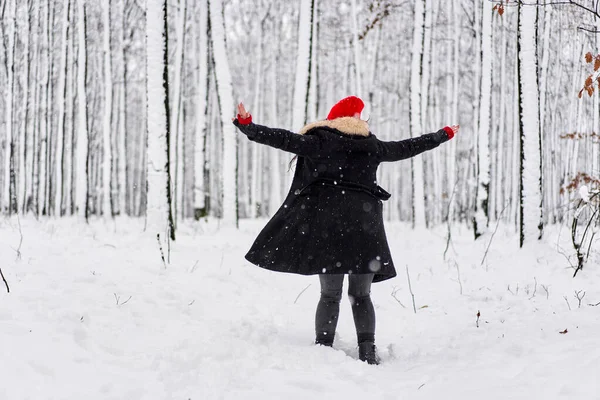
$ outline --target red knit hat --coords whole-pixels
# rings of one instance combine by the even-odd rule
[[[364,108],[364,104],[362,100],[355,96],[350,96],[341,100],[333,106],[329,113],[327,117],[328,120],[331,120],[342,117],[352,117],[356,113],[360,114]]]

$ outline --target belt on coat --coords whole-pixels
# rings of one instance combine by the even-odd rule
[[[375,187],[371,187],[357,183],[353,182],[333,180],[333,179],[320,178],[320,179],[314,181],[305,186],[300,189],[295,191],[295,194],[299,194],[309,187],[319,185],[333,187],[341,189],[345,189],[349,190],[360,191],[370,195],[381,201],[387,201],[392,195],[378,185]]]

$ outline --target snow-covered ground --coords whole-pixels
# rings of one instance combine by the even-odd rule
[[[600,259],[597,255],[574,280],[564,253],[570,254],[567,229],[549,228],[544,241],[519,251],[515,231],[501,228],[493,238],[485,263],[480,264],[491,237],[490,233],[473,243],[471,231],[457,225],[453,229],[453,244],[444,260],[445,228],[429,231],[388,224],[387,230],[399,277],[373,286],[373,298],[377,313],[377,343],[383,363],[374,367],[358,361],[350,304],[344,295],[336,340],[332,349],[313,345],[313,317],[319,293],[318,278],[268,272],[251,265],[242,257],[265,221],[243,221],[239,231],[218,230],[215,221],[181,227],[177,241],[171,248],[169,265],[163,266],[156,238],[142,232],[143,221],[92,222],[89,226],[72,220],[21,220],[23,238],[19,259],[16,252],[21,238],[16,218],[0,222],[0,264],[11,288],[9,295],[0,281],[0,399],[14,400],[27,399],[288,399],[600,399],[600,304]],[[414,313],[407,277],[408,266],[416,308]],[[586,295],[579,305],[575,292]]]

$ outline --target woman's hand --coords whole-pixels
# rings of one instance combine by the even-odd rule
[[[456,124],[458,125],[453,125],[449,127],[451,128],[453,132],[453,136],[459,131],[460,127],[460,125]]]
[[[447,126],[443,128],[445,130],[448,137],[448,140],[452,139],[459,130],[460,129],[460,125],[454,125],[450,126]]]
[[[243,104],[243,103],[240,102],[238,105],[238,115],[243,119],[247,119],[250,115],[251,114],[247,112]]]
[[[237,118],[237,123],[243,125],[247,125],[251,123],[252,123],[252,115],[248,112],[246,110],[243,104],[243,103],[240,102],[237,107],[238,111]],[[236,122],[236,118],[231,118],[234,123]]]

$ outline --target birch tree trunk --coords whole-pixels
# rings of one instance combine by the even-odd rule
[[[491,132],[490,128],[491,124],[491,114],[492,68],[492,58],[494,51],[492,44],[492,3],[484,0],[482,14],[482,24],[481,47],[482,51],[481,66],[480,105],[479,110],[478,145],[477,170],[478,182],[476,195],[474,225],[473,223],[475,240],[481,235],[486,232],[489,222],[490,167],[489,142]]]
[[[9,28],[7,33],[8,43],[6,54],[7,78],[6,98],[5,103],[6,109],[4,163],[4,173],[2,203],[0,210],[7,210],[10,214],[12,210],[11,187],[11,178],[13,138],[13,104],[14,82],[14,62],[15,48],[16,26],[15,20],[16,16],[16,0],[8,0],[8,9],[7,13],[9,21]]]
[[[78,60],[77,64],[78,68],[77,79],[78,118],[77,139],[76,172],[76,211],[79,216],[87,219],[88,215],[87,199],[88,197],[88,176],[87,172],[88,156],[88,124],[87,119],[88,115],[87,104],[86,84],[87,70],[87,48],[85,0],[77,0],[78,6]]]
[[[542,232],[541,185],[541,171],[539,109],[539,95],[537,69],[537,7],[519,5],[519,38],[518,42],[519,50],[520,115],[521,119],[520,129],[521,133],[520,194],[520,246],[533,242],[541,237]]]
[[[269,149],[271,154],[270,177],[270,184],[269,209],[271,216],[275,213],[282,202],[281,190],[282,182],[281,172],[280,151],[277,149]],[[279,126],[279,122],[277,108],[277,92],[278,88],[276,71],[278,63],[278,56],[275,56],[273,65],[271,67],[271,123],[275,126]]]
[[[180,0],[177,14],[176,31],[176,38],[177,48],[175,53],[174,78],[173,105],[171,117],[172,125],[172,136],[171,143],[175,144],[171,150],[171,165],[170,169],[174,172],[174,196],[175,200],[174,205],[175,222],[180,218],[184,218],[183,196],[184,182],[184,169],[185,159],[183,149],[183,137],[184,133],[179,124],[182,103],[181,94],[183,58],[185,43],[185,24],[187,12],[187,0]]]
[[[319,6],[318,0],[313,0],[311,30],[311,53],[310,60],[309,83],[307,102],[306,122],[317,120],[319,100],[319,78],[318,74],[319,56],[318,30]],[[273,126],[278,126],[274,124]]]
[[[422,79],[421,70],[422,66],[424,37],[425,7],[424,0],[415,0],[414,11],[414,22],[412,52],[411,72],[410,79],[410,121],[411,137],[419,137],[423,132],[422,124],[421,105],[422,98],[421,93]],[[413,183],[412,188],[413,210],[412,227],[425,226],[424,172],[422,154],[411,158]]]
[[[65,134],[63,144],[63,155],[64,159],[63,168],[64,185],[63,194],[63,204],[62,211],[67,215],[73,215],[74,211],[73,194],[73,188],[74,184],[73,180],[73,176],[74,155],[73,150],[74,146],[75,118],[75,92],[74,85],[75,75],[74,71],[75,57],[74,51],[75,33],[72,28],[74,19],[73,15],[74,11],[69,11],[69,27],[67,39],[68,41],[67,52],[66,77],[65,100],[66,98]],[[70,4],[69,9],[75,6]]]
[[[165,233],[165,240],[169,236],[174,240],[174,229],[171,212],[169,168],[168,161],[169,144],[168,137],[169,133],[168,108],[168,74],[166,60],[168,38],[167,33],[167,5],[166,0],[147,0],[146,7],[147,75],[148,158],[147,187],[148,192],[147,201],[147,228],[153,233],[160,234]]]
[[[355,82],[355,95],[362,98],[362,87],[361,70],[362,72],[361,63],[361,57],[362,57],[359,40],[358,13],[356,4],[356,0],[351,0],[353,31],[353,46],[354,56]]]
[[[28,144],[29,140],[28,136],[29,118],[30,80],[31,61],[29,39],[31,30],[30,21],[32,17],[29,13],[30,0],[28,0],[22,8],[19,17],[22,27],[19,31],[22,38],[25,63],[24,70],[22,74],[21,85],[23,89],[22,102],[22,108],[23,114],[21,124],[22,128],[19,133],[19,158],[17,203],[19,206],[19,212],[25,213],[27,210],[27,203],[29,184],[26,172],[26,162],[31,157]]]
[[[235,109],[232,84],[226,48],[225,28],[223,16],[223,6],[221,0],[209,0],[212,45],[215,67],[215,74],[220,110],[220,119],[223,136],[223,167],[222,171],[223,187],[223,211],[222,215],[224,225],[230,227],[238,225],[237,184],[237,137],[234,126],[231,122],[231,117]]]
[[[312,20],[314,0],[300,0],[300,14],[298,32],[298,47],[295,78],[293,104],[292,123],[292,129],[300,130],[306,123],[306,118],[307,100],[310,82],[311,51],[312,31]]]
[[[196,125],[195,134],[196,138],[194,150],[194,211],[196,218],[206,215],[205,167],[206,133],[208,102],[208,15],[206,0],[202,0],[200,8],[201,12],[198,26],[198,58],[199,62],[198,69],[198,89],[196,99]]]
[[[103,19],[104,29],[103,34],[104,68],[104,104],[103,127],[103,141],[102,152],[103,156],[102,165],[102,212],[104,216],[112,216],[111,170],[112,164],[111,134],[113,81],[112,80],[111,49],[111,27],[111,16],[110,9],[112,0],[106,0],[103,10]]]
[[[504,156],[506,129],[510,124],[506,122],[509,116],[509,108],[507,105],[507,69],[506,54],[509,50],[505,40],[506,32],[505,19],[502,19],[500,23],[502,49],[500,63],[500,89],[499,102],[498,135],[495,156],[495,173],[493,181],[495,190],[495,195],[496,199],[494,203],[496,207],[493,211],[494,218],[499,219],[502,212],[506,206],[507,190],[505,190],[508,180],[506,177],[506,172],[502,165],[504,160]]]
[[[65,109],[66,97],[66,82],[67,76],[66,71],[67,65],[67,53],[68,31],[70,4],[70,0],[64,0],[62,12],[61,48],[60,57],[59,76],[57,88],[58,98],[58,128],[56,132],[55,168],[55,193],[56,199],[54,203],[54,215],[58,216],[62,216],[62,202],[63,198],[62,193],[64,179],[63,174],[63,144],[65,137],[65,121],[66,113]]]

